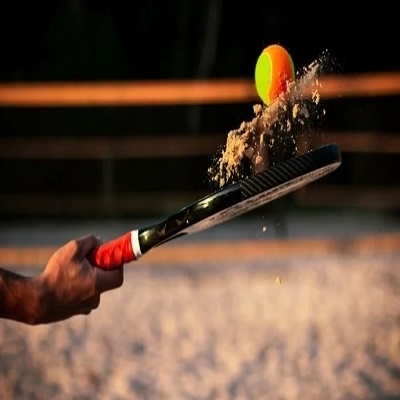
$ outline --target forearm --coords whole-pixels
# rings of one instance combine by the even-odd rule
[[[32,325],[50,323],[65,320],[76,315],[87,315],[99,306],[101,293],[121,286],[123,282],[123,267],[111,271],[104,271],[92,266],[86,257],[92,250],[100,246],[101,241],[93,235],[87,235],[67,243],[56,251],[50,258],[43,272],[35,277],[25,277],[0,268],[0,318],[8,319]]]
[[[40,277],[25,277],[12,272],[4,270],[0,268],[0,318],[9,319],[33,325],[39,322],[40,316],[41,290]]]

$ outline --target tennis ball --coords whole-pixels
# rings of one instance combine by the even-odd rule
[[[256,89],[258,94],[262,100],[268,107],[281,93],[285,91],[289,82],[295,80],[295,71],[293,61],[290,55],[286,49],[279,45],[274,44],[264,48],[257,61],[255,71],[255,79]]]

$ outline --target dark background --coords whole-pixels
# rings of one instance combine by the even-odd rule
[[[114,1],[84,1],[75,0],[56,2],[24,2],[18,1],[3,3],[0,16],[1,50],[0,78],[4,81],[15,80],[31,81],[38,80],[95,80],[195,78],[201,73],[210,77],[252,76],[255,61],[263,47],[273,43],[281,43],[289,50],[297,66],[306,65],[322,52],[328,49],[341,65],[345,73],[399,69],[399,56],[397,51],[399,17],[394,3],[381,2],[361,7],[350,8],[348,3],[330,2],[314,4],[307,2],[292,5],[287,2],[270,2],[266,1],[236,2],[219,0],[209,1]],[[213,53],[207,69],[200,63],[204,50]],[[207,36],[208,28],[212,31],[213,35]]]
[[[297,71],[327,51],[332,61],[330,73],[342,75],[399,70],[398,37],[398,13],[393,3],[351,6],[349,2],[299,3],[256,1],[249,2],[211,1],[74,1],[30,3],[14,1],[2,4],[0,19],[1,56],[0,82],[155,80],[240,77],[252,79],[256,60],[263,48],[271,43],[280,43],[291,53]],[[0,108],[0,135],[4,137],[54,137],[58,136],[81,137],[160,135],[200,135],[204,133],[223,133],[238,127],[241,122],[252,118],[252,103],[219,105],[155,107],[37,108]],[[88,160],[54,161],[0,159],[0,177],[4,193],[26,193],[29,201],[29,193],[96,193],[101,185],[98,162]],[[121,192],[206,189],[206,171],[211,157],[197,157],[188,159],[148,160],[118,160],[113,167],[115,176],[114,191]],[[327,111],[324,130],[376,131],[397,134],[399,126],[397,95],[377,98],[342,98],[323,100]],[[397,155],[343,154],[343,165],[340,171],[327,180],[342,185],[372,185],[395,186],[400,183]],[[193,112],[199,117],[193,122]]]

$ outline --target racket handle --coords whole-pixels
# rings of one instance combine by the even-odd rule
[[[111,241],[101,245],[97,248],[91,251],[87,257],[91,264],[96,267],[107,270],[118,269],[124,264],[137,260],[141,254],[139,245],[137,241],[137,231],[131,231]]]

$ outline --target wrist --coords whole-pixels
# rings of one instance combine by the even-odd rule
[[[10,309],[14,309],[14,314],[11,318],[30,325],[37,325],[43,320],[44,312],[43,289],[42,279],[40,275],[36,276],[30,277],[21,277],[18,281],[18,283],[14,282],[18,287],[18,289],[13,291],[16,293],[14,300],[14,306]]]
[[[0,317],[17,321],[33,325],[37,324],[43,319],[43,286],[41,276],[29,277],[25,277],[10,271],[0,270]]]
[[[30,294],[28,297],[30,305],[27,305],[27,316],[29,319],[27,322],[32,325],[36,325],[42,323],[45,318],[46,312],[45,292],[44,287],[42,275],[38,275],[33,277],[29,278]]]

